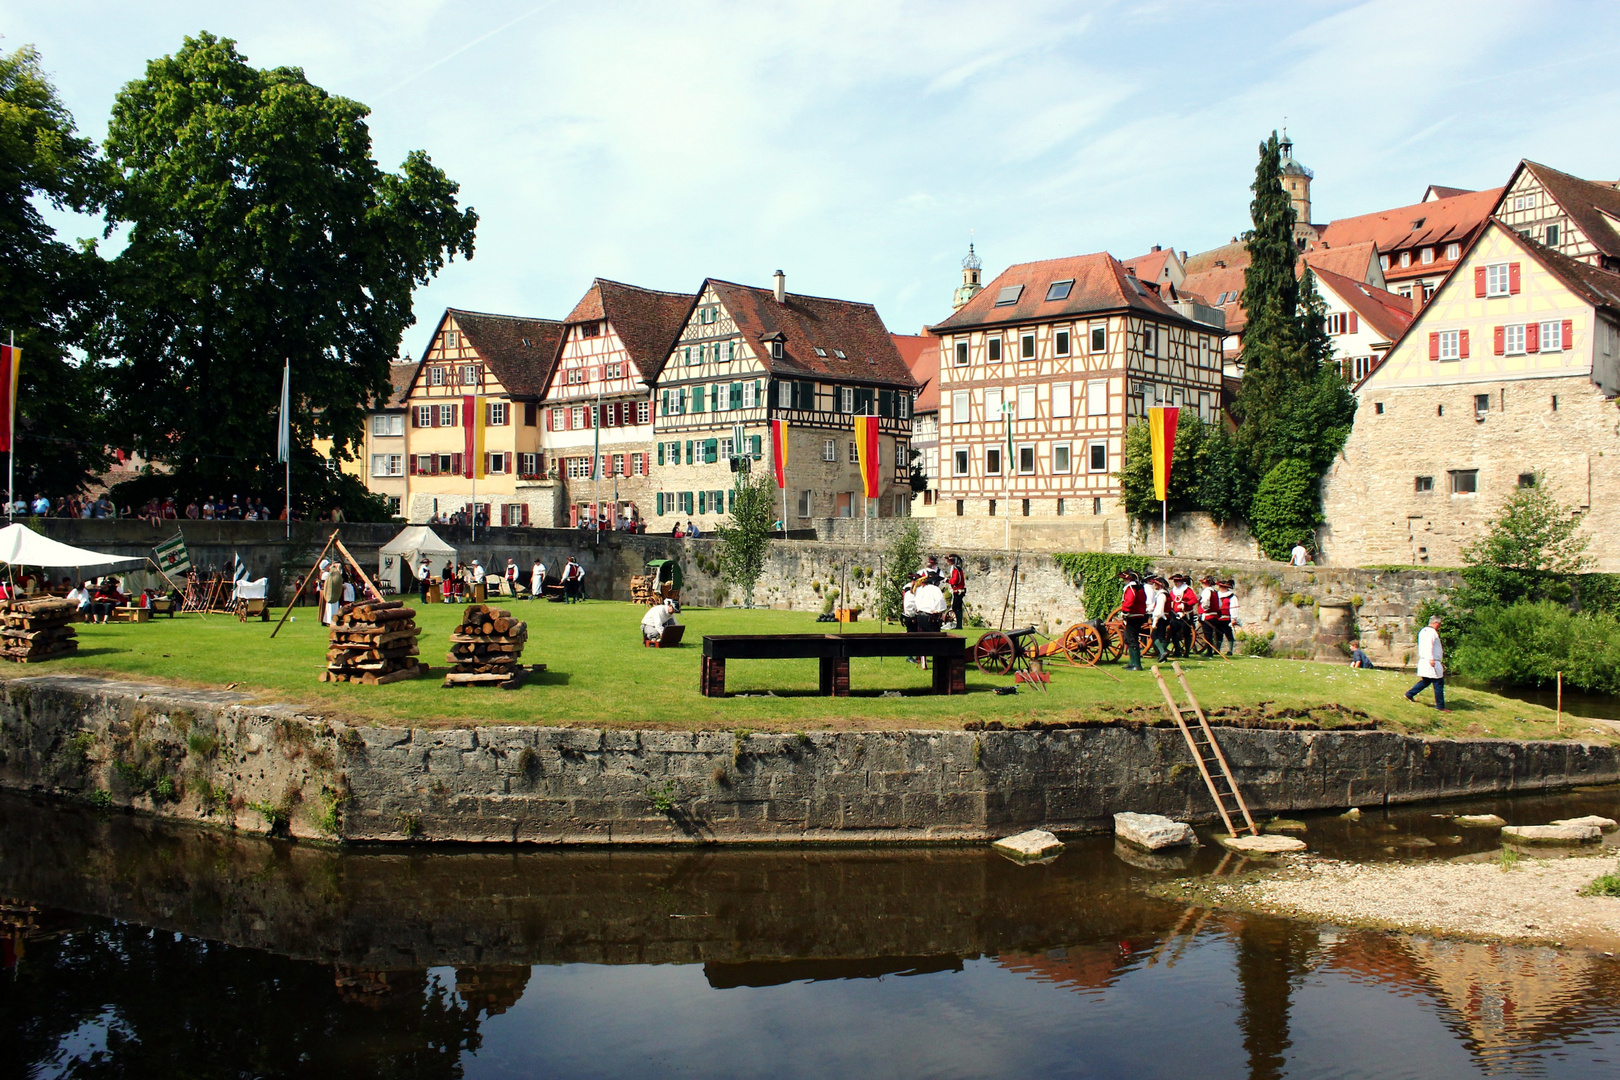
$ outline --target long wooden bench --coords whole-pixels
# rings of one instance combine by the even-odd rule
[[[820,663],[820,694],[831,696],[849,696],[849,660],[854,657],[900,657],[927,656],[933,658],[933,692],[937,694],[965,694],[965,638],[949,634],[863,633],[853,634],[705,635],[699,689],[706,696],[725,696],[726,661],[748,659],[817,659]]]

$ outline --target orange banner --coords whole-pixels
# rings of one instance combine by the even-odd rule
[[[879,418],[875,416],[854,416],[854,432],[865,497],[870,499],[880,497]]]
[[[1150,407],[1149,418],[1155,496],[1160,503],[1166,501],[1179,414],[1179,407]]]
[[[776,482],[779,489],[785,489],[785,477],[788,454],[788,426],[784,420],[772,420],[770,425],[771,429],[772,449]]]
[[[0,393],[5,397],[0,403],[0,451],[11,451],[12,447],[20,366],[20,348],[4,344],[0,349]]]

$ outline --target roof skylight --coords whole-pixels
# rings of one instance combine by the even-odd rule
[[[1017,303],[1021,295],[1024,286],[1020,284],[1004,286],[999,292],[994,306],[1005,306]]]
[[[1074,279],[1069,279],[1054,282],[1050,284],[1045,298],[1047,302],[1066,300],[1070,296],[1074,283]]]

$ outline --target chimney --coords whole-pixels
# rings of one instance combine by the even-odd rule
[[[1151,247],[1151,253],[1157,253],[1162,251],[1162,246],[1156,244]]]
[[[785,304],[785,276],[782,270],[778,269],[774,275],[774,293],[775,299],[778,304]]]
[[[1414,282],[1411,299],[1411,306],[1414,317],[1420,313],[1424,306],[1423,293],[1423,286],[1419,283]]]

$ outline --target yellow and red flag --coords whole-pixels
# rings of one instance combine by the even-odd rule
[[[1179,413],[1179,407],[1150,407],[1149,412],[1149,422],[1155,496],[1160,502],[1166,502]]]
[[[879,498],[880,492],[879,443],[879,416],[854,416],[854,432],[865,497],[871,499]]]
[[[788,426],[784,420],[772,420],[770,424],[775,477],[778,488],[785,489],[785,476],[788,454]]]
[[[11,451],[13,447],[13,437],[20,368],[20,349],[11,345],[0,345],[0,394],[4,395],[0,403],[0,435],[0,451]]]
[[[463,417],[464,437],[463,478],[482,478],[486,475],[484,463],[485,429],[485,400],[483,396],[463,396]]]

